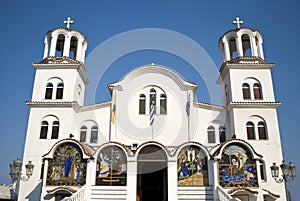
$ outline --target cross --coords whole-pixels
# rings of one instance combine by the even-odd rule
[[[239,17],[235,17],[237,18],[232,22],[237,25],[237,28],[240,28],[240,24],[244,24],[243,23],[242,19],[241,21]]]
[[[73,24],[74,23],[73,19],[72,21],[70,17],[68,17],[67,20],[63,21],[65,22],[63,23],[67,25],[67,28],[70,28],[70,24]]]

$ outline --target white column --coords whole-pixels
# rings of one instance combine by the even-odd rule
[[[223,46],[224,60],[226,61],[230,61],[231,59],[230,50],[228,42],[229,41],[224,39],[226,38],[223,38]]]
[[[218,167],[218,163],[215,159],[213,162],[213,176],[214,174],[213,179],[213,187],[214,199],[215,201],[219,200],[217,198],[217,193],[216,188],[219,184],[219,179],[218,181],[219,176],[218,178],[219,172]]]
[[[262,41],[260,40],[258,40],[258,56],[263,59],[264,59],[264,54],[263,50]]]
[[[137,163],[134,158],[129,157],[127,163],[127,196],[126,200],[129,201],[134,201],[136,200],[137,192]]]
[[[48,42],[48,38],[49,37],[45,36],[44,43],[45,44],[44,48],[44,52],[43,59],[44,59],[48,56],[49,46]]]
[[[63,56],[69,57],[70,47],[71,37],[68,35],[66,35],[65,38],[63,50]]]
[[[50,52],[49,56],[55,56],[56,46],[57,40],[57,36],[56,35],[52,37],[51,36],[50,47]]]
[[[168,161],[167,175],[168,173],[168,200],[173,201],[178,200],[177,195],[178,197],[178,194],[177,189],[178,191],[177,182],[177,162],[176,157],[175,157]]]
[[[250,37],[251,51],[252,56],[258,56],[257,49],[256,40],[255,42],[255,37],[251,36]]]
[[[83,47],[82,52],[80,59],[80,61],[84,63],[86,50],[87,48],[87,43],[83,43]]]
[[[80,59],[82,55],[82,53],[83,41],[78,41],[77,46],[76,54],[76,58],[73,58],[80,61]]]
[[[243,54],[243,50],[242,39],[240,35],[236,35],[238,36],[234,39],[236,39],[236,44],[237,54],[239,57],[243,57],[244,55]]]

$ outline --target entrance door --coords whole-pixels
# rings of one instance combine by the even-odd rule
[[[140,152],[138,156],[138,164],[137,187],[137,200],[140,201],[168,201],[168,195],[167,172],[167,157],[164,151],[160,147],[151,145],[143,148]]]

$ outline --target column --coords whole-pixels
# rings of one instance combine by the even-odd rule
[[[251,36],[250,37],[251,51],[252,56],[258,56],[258,55],[257,51],[258,53],[257,48],[255,37]]]
[[[69,57],[70,48],[70,44],[71,38],[69,35],[69,33],[66,37],[65,35],[65,39],[63,51],[63,56]]]
[[[237,35],[236,39],[235,37],[236,41],[236,45],[237,53],[238,57],[243,57],[244,56],[243,53],[243,49],[242,40],[240,35]]]
[[[44,52],[43,59],[44,59],[48,56],[49,46],[48,42],[48,38],[49,37],[45,36],[44,43],[45,44],[44,48]]]
[[[225,40],[225,38],[223,38],[223,45],[224,59],[226,61],[230,61],[231,59],[231,57],[229,47],[228,40]]]
[[[57,39],[57,35],[52,37],[51,36],[50,45],[50,52],[49,56],[55,56],[56,47]]]
[[[168,161],[168,185],[168,200],[178,200],[177,196],[178,194],[177,189],[178,191],[177,182],[177,163],[176,156]]]
[[[76,57],[73,59],[80,60],[82,54],[80,53],[82,53],[83,41],[79,40],[81,41],[78,40],[76,53]]]
[[[136,200],[137,190],[137,162],[136,162],[134,157],[128,157],[127,164],[127,201],[134,201]]]

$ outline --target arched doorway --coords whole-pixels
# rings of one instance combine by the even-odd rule
[[[137,179],[137,200],[140,201],[168,201],[168,181],[167,172],[168,174],[167,167],[167,156],[164,150],[157,146],[153,145],[149,145],[144,147],[143,147],[139,153],[137,161],[137,168],[138,172]]]

